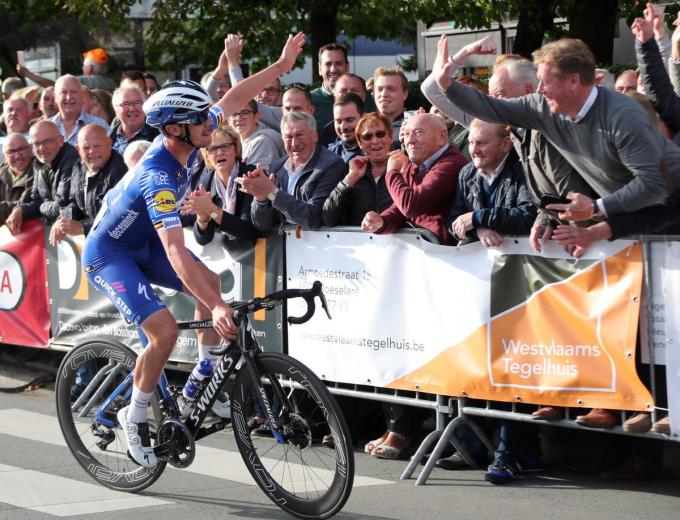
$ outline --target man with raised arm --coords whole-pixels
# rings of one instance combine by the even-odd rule
[[[289,38],[278,61],[229,90],[213,107],[209,94],[197,83],[190,81],[171,82],[152,95],[144,105],[148,123],[162,132],[145,156],[107,195],[85,243],[83,254],[83,266],[90,282],[107,296],[126,319],[136,325],[145,350],[137,359],[130,405],[118,411],[118,420],[125,433],[130,456],[139,464],[150,468],[158,463],[150,441],[147,414],[149,401],[174,346],[178,333],[176,321],[154,292],[151,283],[178,290],[185,290],[196,299],[196,318],[200,320],[212,319],[214,329],[198,332],[199,358],[210,359],[210,349],[218,344],[220,338],[235,340],[237,329],[232,319],[233,311],[221,298],[219,278],[185,248],[178,207],[190,188],[192,165],[200,147],[209,145],[213,127],[252,98],[272,79],[292,69],[304,43],[304,33]]]
[[[281,132],[281,119],[285,112],[300,111],[314,114],[315,108],[311,95],[306,86],[298,83],[292,83],[283,87],[280,98],[281,102],[276,105],[264,103],[258,99],[259,126]],[[225,50],[221,53],[216,73],[209,77],[208,87],[214,88],[215,74],[227,73],[232,84],[235,85],[244,79],[243,73],[240,66],[240,59],[244,41],[239,35],[229,34],[226,39]],[[272,85],[272,80],[268,85]]]
[[[553,145],[538,131],[525,128],[512,128],[510,137],[524,170],[528,187],[535,205],[538,206],[542,195],[548,193],[565,196],[571,191],[592,196],[597,195]],[[497,57],[489,84],[489,96],[500,99],[515,99],[535,92],[538,84],[535,65],[527,59],[517,55],[503,55]],[[433,74],[422,83],[421,89],[430,102],[448,116],[468,128],[473,118],[449,100],[439,89]],[[537,252],[541,251],[542,242],[550,238],[554,229],[560,223],[556,219],[556,213],[540,208],[530,233],[530,243]],[[449,61],[453,64],[450,74],[455,74],[455,69],[464,65],[469,56],[492,54],[496,54],[496,45],[493,39],[488,36],[461,48]]]
[[[448,60],[448,42],[444,37],[439,41],[437,67],[433,73],[440,88],[454,104],[464,111],[483,120],[539,130],[600,196],[595,199],[579,193],[569,193],[570,204],[552,204],[547,208],[560,211],[560,219],[580,221],[637,210],[661,201],[670,193],[672,184],[680,183],[680,149],[665,138],[637,102],[620,94],[594,85],[595,61],[592,53],[581,40],[564,39],[549,43],[534,53],[539,83],[537,93],[511,101],[494,99],[452,80],[449,73],[452,65]]]

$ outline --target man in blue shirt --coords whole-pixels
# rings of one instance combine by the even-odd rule
[[[102,119],[92,115],[83,110],[83,88],[79,80],[74,76],[67,74],[59,78],[55,84],[55,98],[59,112],[50,120],[56,124],[65,141],[71,145],[76,147],[78,131],[87,124],[96,124],[108,131],[110,126]]]

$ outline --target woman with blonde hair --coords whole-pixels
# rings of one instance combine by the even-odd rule
[[[186,197],[181,210],[183,214],[193,213],[197,216],[193,229],[196,240],[202,246],[212,241],[216,230],[229,240],[236,239],[253,240],[262,235],[251,223],[250,212],[252,196],[240,191],[237,179],[244,176],[249,171],[255,170],[254,166],[244,164],[241,160],[241,145],[239,135],[225,123],[213,131],[210,146],[201,150],[206,162],[206,168],[201,176],[197,189]]]

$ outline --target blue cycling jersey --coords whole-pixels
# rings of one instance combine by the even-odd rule
[[[159,136],[141,160],[105,196],[101,209],[95,220],[88,239],[114,244],[117,249],[134,249],[149,240],[157,237],[157,229],[168,229],[181,226],[178,208],[190,188],[191,183],[190,170],[179,163],[163,144],[163,136]],[[190,167],[197,152],[196,150],[190,157],[188,164]]]
[[[159,231],[181,226],[178,208],[191,187],[191,165],[198,151],[192,152],[186,168],[180,164],[166,148],[161,134],[142,158],[105,196],[102,206],[86,239],[83,254],[83,265],[89,281],[109,298],[128,321],[140,324],[149,316],[164,306],[152,289],[151,283],[182,291],[183,285],[171,266],[158,235]]]

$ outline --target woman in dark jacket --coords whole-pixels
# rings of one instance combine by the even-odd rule
[[[384,178],[389,154],[392,148],[393,132],[390,120],[375,111],[364,115],[357,124],[355,132],[362,154],[349,161],[349,172],[331,193],[324,204],[322,218],[325,226],[345,225],[350,226],[360,226],[365,214],[370,211],[381,212],[391,206],[393,201],[387,189]]]
[[[187,196],[183,204],[182,213],[196,213],[196,221],[193,227],[195,240],[201,245],[205,245],[212,241],[216,230],[221,232],[228,240],[237,239],[254,240],[262,235],[252,224],[250,217],[251,196],[239,190],[235,179],[254,169],[253,165],[246,165],[240,161],[241,146],[238,134],[224,123],[213,132],[211,143],[207,148],[202,150],[207,167],[201,176],[197,190]]]

